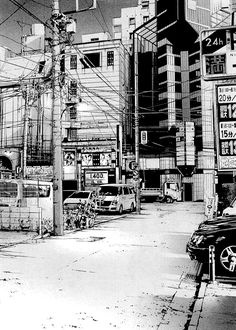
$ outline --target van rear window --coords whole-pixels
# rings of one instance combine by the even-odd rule
[[[0,197],[17,197],[17,192],[18,194],[17,187],[17,183],[9,182],[0,182]]]

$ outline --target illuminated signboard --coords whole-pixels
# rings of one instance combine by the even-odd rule
[[[217,121],[216,125],[218,133],[218,143],[217,148],[218,160],[218,164],[219,170],[236,170],[236,85],[222,85],[217,87],[216,95]]]

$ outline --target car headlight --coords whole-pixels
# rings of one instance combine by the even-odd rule
[[[202,235],[194,235],[192,238],[192,243],[193,243],[198,246],[198,245],[204,241],[205,239],[206,238]]]
[[[111,203],[111,205],[117,205],[118,201],[117,200],[113,200]]]

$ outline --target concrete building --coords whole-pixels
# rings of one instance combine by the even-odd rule
[[[69,190],[78,187],[89,188],[104,183],[112,183],[122,181],[122,170],[123,148],[128,144],[131,137],[131,121],[129,111],[128,87],[129,83],[129,57],[127,52],[120,40],[96,40],[103,37],[95,34],[88,37],[96,41],[86,42],[68,47],[65,53],[65,72],[67,76],[67,81],[70,92],[67,97],[65,110],[62,121],[64,140],[63,139],[64,159],[64,189]],[[74,160],[73,164],[67,164],[66,159],[70,155]]]
[[[131,121],[129,111],[128,93],[129,75],[129,55],[120,40],[107,40],[106,34],[99,34],[96,39],[91,41],[92,36],[85,36],[84,40],[90,41],[68,47],[64,51],[61,56],[61,96],[61,119],[62,135],[63,183],[64,197],[77,189],[91,189],[103,183],[122,182],[122,151],[131,138]],[[22,55],[8,56],[6,49],[1,49],[1,112],[0,123],[1,127],[0,144],[1,177],[17,177],[36,178],[39,172],[41,178],[52,178],[52,159],[53,153],[52,136],[53,118],[52,113],[51,68],[51,53],[45,53],[42,35],[41,33],[25,37]],[[38,29],[34,27],[33,32]]]

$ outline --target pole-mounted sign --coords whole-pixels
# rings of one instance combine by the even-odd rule
[[[215,123],[217,138],[217,161],[219,170],[235,170],[236,166],[236,85],[234,84],[216,85],[216,104]]]

